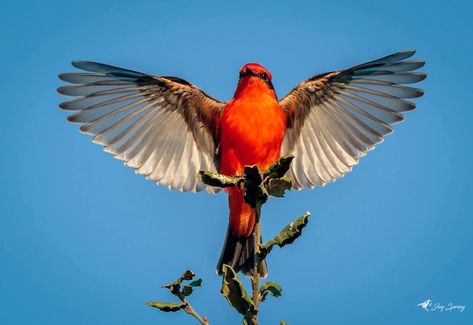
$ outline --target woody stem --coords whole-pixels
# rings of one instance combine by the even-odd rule
[[[207,318],[205,317],[201,317],[195,310],[190,303],[186,300],[184,295],[181,293],[180,292],[177,296],[180,300],[186,304],[185,308],[184,309],[185,312],[190,315],[197,319],[198,322],[202,325],[208,325],[210,324]]]
[[[258,314],[259,304],[261,300],[259,289],[259,284],[260,276],[259,272],[260,266],[260,261],[259,257],[261,238],[261,203],[257,202],[256,204],[255,211],[254,246],[254,260],[253,269],[251,277],[251,281],[253,296],[254,312],[251,319],[252,321],[252,325],[258,325]]]

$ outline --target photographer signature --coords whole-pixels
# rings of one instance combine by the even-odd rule
[[[463,312],[465,310],[466,306],[462,305],[455,305],[452,303],[448,303],[447,305],[443,305],[439,303],[433,303],[433,301],[429,299],[425,301],[418,304],[417,306],[426,311],[452,312],[455,311]]]

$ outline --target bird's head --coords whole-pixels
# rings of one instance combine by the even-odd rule
[[[271,82],[272,78],[272,76],[270,72],[264,67],[259,64],[255,63],[249,63],[245,65],[240,69],[240,79],[247,77],[256,77],[261,79],[266,82]]]
[[[248,63],[243,66],[240,70],[239,77],[239,82],[237,92],[238,92],[248,87],[259,89],[261,91],[266,91],[274,93],[274,90],[272,82],[272,76],[270,72],[266,68],[259,64],[255,63]]]

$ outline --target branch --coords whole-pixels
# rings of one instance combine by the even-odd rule
[[[185,297],[190,296],[193,292],[193,288],[201,286],[202,281],[203,280],[199,279],[192,281],[194,277],[195,273],[190,270],[186,270],[177,280],[162,287],[169,289],[172,294],[179,298],[182,303],[162,302],[146,302],[149,306],[160,309],[161,311],[170,312],[174,312],[183,309],[187,314],[191,315],[198,320],[201,325],[208,325],[210,324],[206,316],[201,317],[192,306]],[[185,281],[191,281],[185,284],[182,283]]]
[[[254,254],[254,261],[253,270],[251,276],[252,292],[254,308],[254,312],[252,316],[251,323],[254,325],[258,325],[258,318],[259,304],[262,299],[262,295],[260,293],[260,287],[259,283],[260,279],[260,272],[259,272],[261,261],[259,257],[260,252],[261,236],[261,211],[262,203],[257,201],[255,208],[255,226],[254,245],[255,249]]]
[[[282,288],[277,283],[269,281],[260,286],[260,266],[275,244],[282,247],[293,242],[301,234],[302,230],[307,224],[310,213],[308,212],[282,230],[275,238],[262,246],[261,225],[261,211],[269,196],[284,197],[285,192],[292,188],[292,180],[284,177],[289,168],[294,156],[286,156],[280,158],[277,162],[266,170],[262,171],[256,166],[244,166],[244,176],[228,176],[205,171],[200,171],[198,175],[206,185],[223,188],[243,185],[244,191],[244,199],[255,211],[254,242],[254,260],[250,277],[252,289],[252,298],[248,295],[240,279],[231,266],[223,265],[221,294],[227,299],[228,303],[244,317],[242,322],[246,325],[258,325],[259,302],[263,302],[268,294],[277,297],[281,296]],[[283,320],[280,324],[286,324]]]
[[[198,314],[189,302],[184,298],[181,301],[186,304],[185,309],[184,307],[185,312],[191,315],[197,319],[201,325],[208,325],[210,324],[206,316],[202,317]]]

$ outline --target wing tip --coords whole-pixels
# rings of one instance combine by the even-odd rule
[[[416,88],[417,93],[415,98],[419,98],[424,96],[425,94],[425,90],[420,88]],[[414,109],[416,106],[415,104]]]
[[[426,80],[424,79],[427,79],[427,73],[423,72],[412,72],[410,73],[415,73],[418,77],[420,79],[415,82],[416,83]],[[425,65],[425,61],[422,61],[423,65],[420,68],[424,66]]]
[[[71,74],[69,73],[60,73],[58,76],[59,79],[63,81],[68,82],[68,78],[67,77]]]
[[[416,49],[408,49],[404,50],[398,53],[401,53],[410,54],[410,56],[412,56],[416,53]]]
[[[72,62],[71,60],[71,65],[76,68],[84,70],[83,67],[88,64],[93,63],[93,62],[81,60],[73,60]]]
[[[59,93],[61,95],[62,95],[66,96],[65,91],[65,87],[68,87],[66,86],[60,86],[62,87],[58,87],[56,90],[58,94]]]
[[[79,111],[80,109],[75,108],[72,106],[71,108],[71,103],[75,101],[76,100],[71,100],[73,101],[68,101],[62,102],[58,105],[60,109],[67,111]],[[60,94],[59,91],[58,93]]]

